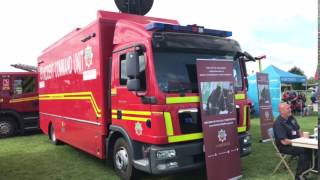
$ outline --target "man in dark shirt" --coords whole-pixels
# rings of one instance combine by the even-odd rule
[[[275,141],[278,148],[281,153],[286,154],[297,156],[299,156],[298,165],[296,172],[296,179],[301,179],[299,178],[300,174],[309,168],[311,160],[311,151],[308,150],[304,148],[290,146],[292,145],[292,141],[290,140],[297,138],[302,137],[302,131],[300,131],[300,127],[295,118],[292,116],[291,111],[290,105],[289,105],[285,103],[281,103],[279,106],[279,110],[280,114],[276,120],[273,127],[275,136]]]

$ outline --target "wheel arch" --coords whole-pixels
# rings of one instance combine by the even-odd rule
[[[106,159],[112,159],[113,153],[113,148],[117,139],[120,138],[124,138],[124,140],[128,143],[130,154],[131,152],[131,157],[135,158],[134,157],[135,152],[134,154],[133,142],[132,140],[123,128],[119,126],[113,125],[111,125],[109,129],[110,131],[108,137],[107,139],[106,137]]]

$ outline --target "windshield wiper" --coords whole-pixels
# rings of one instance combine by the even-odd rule
[[[187,90],[188,92],[189,90],[182,87],[181,88],[175,89],[171,89],[166,92],[177,93],[179,93],[180,97],[184,97]]]

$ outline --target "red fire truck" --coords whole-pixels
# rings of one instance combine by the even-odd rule
[[[39,106],[37,84],[37,73],[35,72],[35,68],[30,69],[30,66],[18,64],[19,65],[12,65],[32,72],[1,72],[0,75],[0,137],[8,137],[13,135],[18,132],[23,133],[26,131],[31,130],[39,129],[39,115],[38,110]]]
[[[249,130],[249,110],[246,92],[247,88],[245,64],[239,44],[230,38],[232,32],[208,29],[197,25],[181,26],[177,21],[136,15],[98,11],[97,19],[83,29],[77,28],[43,51],[42,55],[38,58],[39,72],[40,126],[42,130],[55,145],[64,142],[93,155],[101,159],[112,159],[117,174],[124,179],[130,179],[139,170],[154,174],[162,174],[188,170],[204,166],[203,138],[202,127],[199,111],[199,97],[197,84],[196,63],[196,58],[234,59],[235,93],[240,147],[242,156],[249,154],[251,150]]]

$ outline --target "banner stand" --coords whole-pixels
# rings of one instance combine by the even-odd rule
[[[239,143],[239,139],[237,131],[237,124],[236,107],[234,93],[233,59],[197,59],[197,74],[200,100],[201,120],[202,118],[203,140],[205,149],[205,157],[207,177],[208,180],[222,180],[229,179],[236,180],[241,178],[241,165]]]
[[[267,142],[271,140],[269,136],[268,129],[273,127],[273,115],[271,99],[270,94],[269,81],[268,74],[262,73],[258,73],[256,74],[257,80],[257,88],[259,105],[260,125],[261,138],[260,141],[262,143]]]

